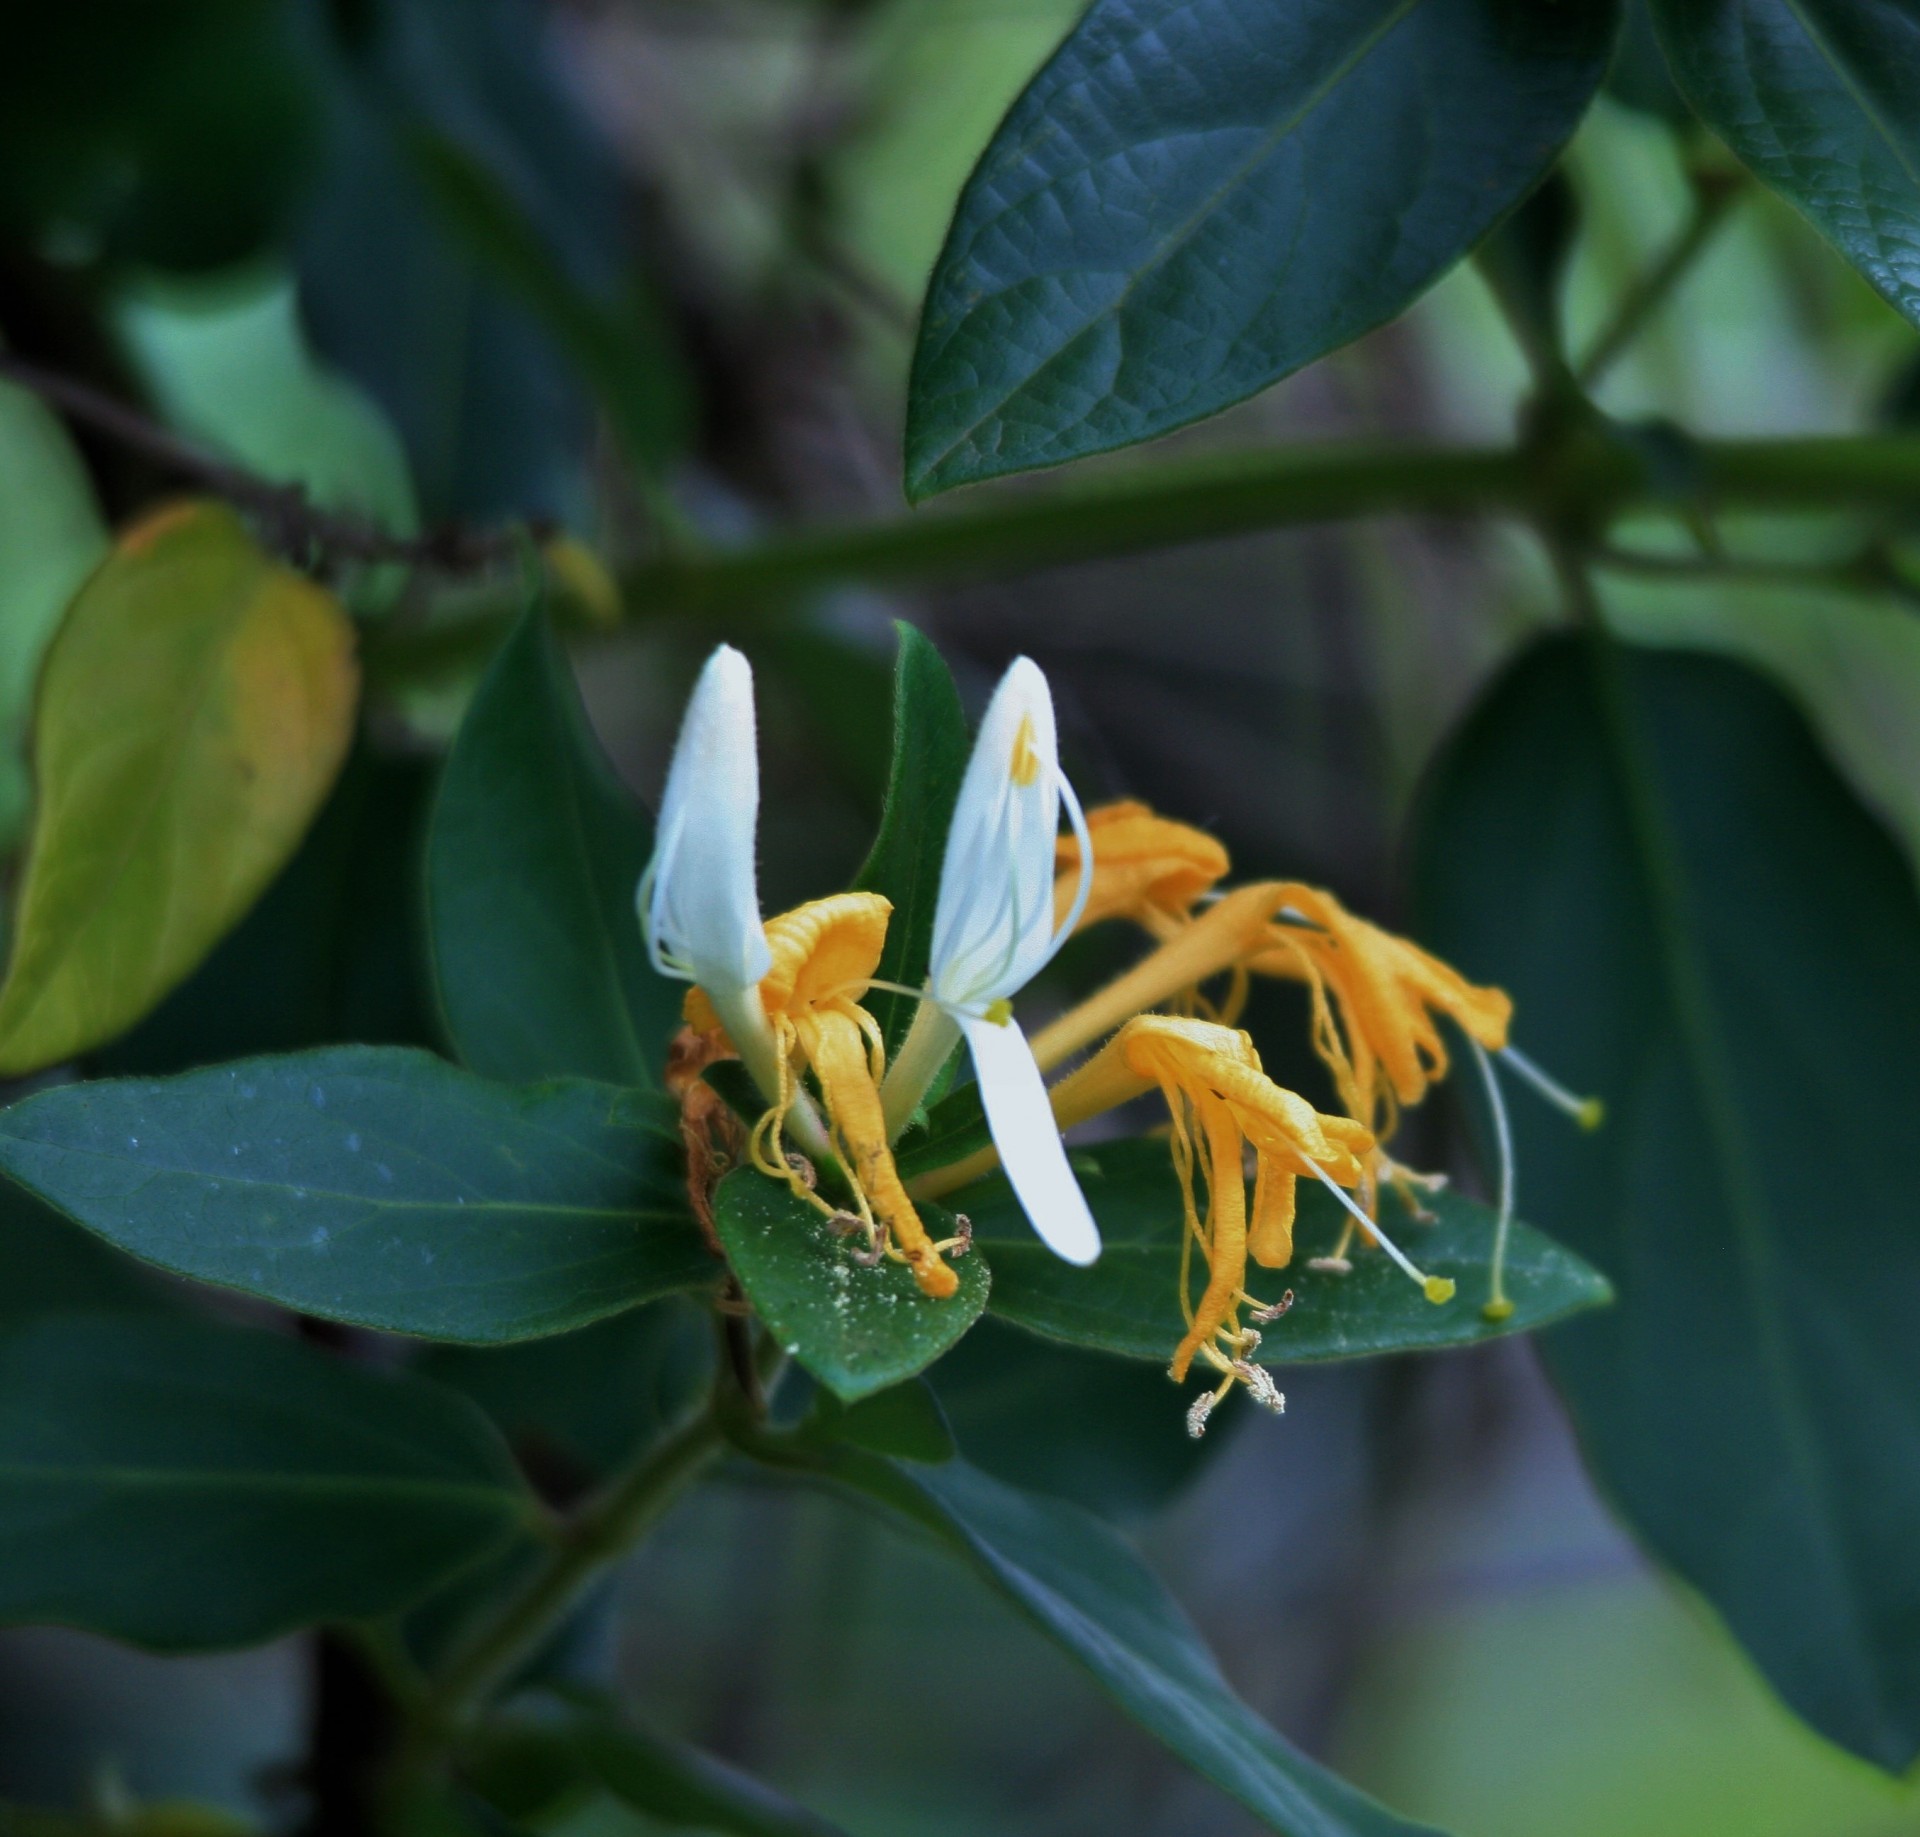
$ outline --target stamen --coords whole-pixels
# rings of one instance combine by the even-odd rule
[[[1352,1198],[1315,1163],[1308,1162],[1314,1173],[1341,1204],[1379,1243],[1398,1267],[1411,1279],[1421,1286],[1428,1300],[1436,1306],[1452,1300],[1456,1286],[1451,1279],[1428,1275],[1418,1269],[1393,1242],[1377,1221],[1367,1217]]]
[[[1500,1049],[1500,1057],[1540,1095],[1575,1120],[1581,1128],[1591,1131],[1601,1126],[1605,1116],[1605,1103],[1598,1097],[1580,1098],[1559,1083],[1517,1048],[1510,1045]]]
[[[1234,1371],[1246,1385],[1253,1401],[1276,1415],[1285,1414],[1285,1399],[1266,1370],[1243,1360],[1235,1360]]]
[[[1482,1309],[1483,1318],[1495,1322],[1507,1319],[1514,1313],[1514,1303],[1506,1296],[1503,1285],[1504,1263],[1514,1210],[1515,1194],[1515,1164],[1509,1119],[1495,1070],[1487,1051],[1469,1036],[1469,1043],[1479,1067],[1491,1111],[1500,1166],[1498,1208],[1492,1261],[1489,1297]]]
[[[1251,1296],[1243,1297],[1253,1308],[1250,1319],[1260,1325],[1270,1324],[1284,1316],[1294,1304],[1294,1292],[1288,1288],[1274,1304],[1258,1304]]]
[[[1220,1400],[1224,1386],[1221,1391],[1203,1392],[1196,1397],[1186,1413],[1186,1427],[1190,1438],[1198,1441],[1204,1437],[1210,1416]]]
[[[1061,771],[1056,774],[1059,793],[1078,847],[1080,862],[1080,877],[1074,900],[1061,923],[1055,927],[1053,937],[1056,945],[1073,933],[1085,911],[1093,889],[1094,851],[1091,836],[1081,803],[1065,773]]]

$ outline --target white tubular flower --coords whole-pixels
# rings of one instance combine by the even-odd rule
[[[1053,707],[1045,676],[1031,660],[1021,657],[1008,669],[987,710],[961,787],[947,841],[932,938],[928,996],[888,1081],[889,1121],[901,1127],[960,1032],[969,1044],[987,1121],[1004,1170],[1036,1231],[1057,1254],[1074,1263],[1092,1263],[1101,1250],[1098,1229],[1068,1164],[1039,1069],[1011,1010],[1011,998],[1046,964],[1071,933],[1091,888],[1092,847],[1078,801],[1060,770]],[[1055,844],[1063,801],[1080,845],[1082,876],[1076,901],[1057,926],[1054,919]]]
[[[638,886],[637,904],[653,967],[664,976],[695,982],[705,991],[743,1058],[764,1090],[778,1086],[772,1037],[757,988],[773,962],[758,902],[755,855],[759,783],[752,671],[741,652],[723,644],[709,658],[689,699],[663,793],[654,854]]]

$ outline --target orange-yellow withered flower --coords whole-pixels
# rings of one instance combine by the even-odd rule
[[[1226,854],[1212,838],[1130,803],[1088,813],[1088,832],[1099,838],[1109,826],[1128,843],[1111,868],[1097,850],[1085,913],[1132,919],[1162,944],[1114,988],[1122,1002],[1096,997],[1035,1039],[1042,1064],[1054,1064],[1107,1031],[1125,1003],[1207,1009],[1200,984],[1224,972],[1230,981],[1214,1013],[1231,1021],[1244,1003],[1247,976],[1256,973],[1303,980],[1312,992],[1314,1043],[1349,1117],[1367,1127],[1377,1145],[1362,1189],[1361,1231],[1377,1238],[1377,1194],[1381,1175],[1406,1187],[1439,1184],[1439,1177],[1414,1174],[1393,1161],[1385,1149],[1402,1109],[1417,1103],[1450,1066],[1438,1016],[1455,1022],[1473,1050],[1490,1101],[1500,1161],[1500,1188],[1488,1316],[1497,1319],[1512,1313],[1502,1282],[1514,1187],[1510,1131],[1491,1053],[1589,1128],[1601,1120],[1598,1102],[1574,1098],[1508,1043],[1513,1004],[1502,990],[1475,985],[1429,952],[1348,912],[1332,894],[1297,882],[1264,882],[1216,895],[1213,887],[1227,872]],[[1079,873],[1078,841],[1062,837],[1056,852],[1064,879]],[[1330,1263],[1341,1263],[1356,1222],[1352,1219]]]

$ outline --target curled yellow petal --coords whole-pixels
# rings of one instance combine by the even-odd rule
[[[1226,848],[1205,832],[1159,816],[1142,802],[1122,801],[1089,810],[1086,817],[1093,858],[1092,885],[1077,927],[1083,929],[1111,918],[1129,918],[1163,937],[1187,917],[1194,904],[1228,873],[1230,863]],[[1055,923],[1070,911],[1078,889],[1082,862],[1078,838],[1068,834],[1056,842]]]

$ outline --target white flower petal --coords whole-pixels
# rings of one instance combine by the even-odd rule
[[[711,992],[754,986],[772,963],[759,909],[755,865],[755,834],[759,791],[752,672],[744,655],[723,645],[709,658],[689,700],[663,793],[654,857],[640,883],[638,903],[655,967],[663,973],[698,982]]]
[[[971,1052],[987,1121],[1004,1170],[1026,1215],[1047,1246],[1068,1262],[1087,1266],[1098,1258],[1102,1246],[1098,1228],[1069,1164],[1039,1069],[1019,1025],[965,1017],[960,1021]]]
[[[957,1012],[978,1014],[993,1002],[1011,997],[1045,965],[1070,927],[1057,930],[1052,919],[1055,850],[1063,788],[1053,707],[1045,676],[1031,660],[1019,657],[1003,676],[982,722],[956,804],[946,849],[931,948],[930,983],[935,1000]],[[1079,832],[1078,804],[1066,790]]]

